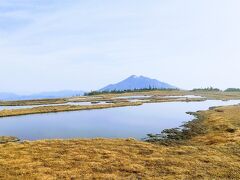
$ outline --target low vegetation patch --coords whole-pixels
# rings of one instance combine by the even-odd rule
[[[209,92],[216,91],[217,92],[222,91],[220,89],[211,87],[206,87],[208,88],[196,88],[192,90],[193,92],[196,91],[205,91]]]
[[[10,142],[15,142],[20,141],[17,137],[7,136],[0,136],[0,144],[2,144]]]
[[[57,99],[43,99],[27,100],[11,101],[0,101],[0,106],[21,106],[34,105],[51,104],[60,104],[68,102],[67,99],[61,98]]]
[[[226,92],[240,92],[240,89],[238,88],[229,88],[224,91]]]
[[[196,117],[196,118],[191,121],[184,123],[181,127],[177,128],[166,129],[164,130],[159,134],[147,134],[147,136],[144,140],[148,142],[152,142],[165,145],[169,145],[186,143],[187,141],[185,140],[188,140],[195,136],[197,136],[203,134],[207,132],[207,127],[203,126],[203,121],[204,119],[200,113],[189,112],[187,113]]]

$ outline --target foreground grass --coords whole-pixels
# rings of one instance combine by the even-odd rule
[[[92,179],[189,179],[240,179],[240,118],[240,106],[231,106],[227,107],[222,107],[198,113],[201,118],[198,122],[198,126],[194,126],[195,135],[188,139],[186,139],[184,143],[166,146],[129,139],[86,139],[64,140],[46,140],[30,142],[12,143],[8,143],[0,145],[0,179]],[[198,128],[204,127],[204,131],[198,132]]]
[[[19,141],[19,139],[15,137],[7,136],[0,136],[0,144],[3,144],[9,142],[15,142]]]

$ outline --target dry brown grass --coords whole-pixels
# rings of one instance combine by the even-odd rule
[[[198,136],[192,139],[192,142],[197,141],[197,143],[202,142],[206,144],[214,144],[215,141],[218,145],[221,141],[221,143],[233,143],[240,142],[240,105],[235,105],[237,106],[220,107],[212,109],[212,110],[200,112],[201,116],[205,119],[202,122],[202,126],[207,127],[207,133],[203,136]]]
[[[189,140],[183,145],[164,146],[128,139],[86,139],[64,140],[46,140],[30,142],[14,143],[9,143],[0,145],[0,179],[240,179],[240,106],[232,106],[228,107],[223,107],[199,113],[203,119],[202,126],[206,127],[206,133],[198,135]]]
[[[11,101],[0,101],[0,106],[22,106],[35,105],[52,104],[60,104],[68,102],[67,99],[61,98],[57,99],[41,99],[31,100],[27,100]]]
[[[0,136],[0,144],[3,144],[9,142],[15,142],[19,141],[19,139],[15,137],[9,136]]]
[[[194,94],[194,95],[198,95],[208,98],[206,99],[227,100],[233,100],[240,99],[240,92],[226,92],[218,91],[220,92],[215,91],[211,92],[211,91],[198,91],[194,92],[188,92]]]

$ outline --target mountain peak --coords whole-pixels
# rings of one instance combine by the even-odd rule
[[[143,76],[131,75],[126,79],[115,84],[111,84],[99,90],[100,91],[115,91],[113,90],[120,91],[128,90],[141,89],[149,88],[164,89],[176,89],[176,87],[166,83],[159,81],[155,79],[153,79]]]
[[[136,78],[140,77],[136,75],[133,75],[129,76],[129,78]]]

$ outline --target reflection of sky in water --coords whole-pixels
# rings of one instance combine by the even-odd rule
[[[126,107],[95,110],[91,110],[67,112],[43,114],[39,114],[13,117],[0,118],[0,135],[16,136],[22,139],[26,139],[33,140],[37,139],[62,138],[73,138],[77,137],[82,138],[89,138],[100,137],[115,138],[119,137],[123,138],[132,137],[140,139],[149,133],[158,133],[167,128],[179,127],[185,121],[190,121],[193,117],[185,113],[189,111],[207,110],[209,107],[236,104],[240,103],[240,100],[228,101],[207,100],[209,101],[197,102],[177,102],[155,103],[149,103],[139,106]]]

